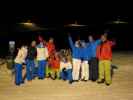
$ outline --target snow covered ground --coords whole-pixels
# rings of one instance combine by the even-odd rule
[[[107,86],[103,84],[99,84],[88,81],[89,82],[80,82],[70,85],[66,82],[60,80],[56,80],[54,81],[49,79],[41,80],[36,79],[31,82],[27,82],[23,85],[19,87],[14,85],[13,80],[13,79],[9,70],[6,69],[6,64],[0,65],[0,100],[133,100],[133,53],[124,52],[120,52],[118,53],[114,53],[113,60],[113,64],[118,65],[116,66],[119,68],[114,70],[113,82],[111,86]]]

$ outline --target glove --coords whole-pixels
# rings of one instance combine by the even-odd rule
[[[63,68],[62,71],[66,71],[66,68]]]

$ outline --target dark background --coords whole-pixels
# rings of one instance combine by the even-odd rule
[[[8,53],[8,42],[11,40],[15,40],[16,42],[16,47],[18,47],[22,45],[22,44],[26,44],[29,45],[32,40],[36,40],[38,35],[42,35],[44,38],[44,39],[48,40],[49,37],[54,37],[57,48],[58,49],[64,48],[68,48],[69,47],[67,39],[67,33],[70,32],[74,40],[79,36],[87,41],[87,36],[91,34],[93,34],[96,40],[97,39],[101,36],[100,35],[104,33],[104,31],[108,31],[109,37],[109,39],[115,39],[117,43],[116,47],[113,49],[116,51],[129,51],[133,50],[132,39],[132,27],[133,23],[132,18],[131,16],[115,15],[111,15],[106,16],[100,15],[84,15],[80,14],[78,15],[61,15],[63,16],[55,15],[49,15],[51,16],[46,15],[32,16],[34,15],[29,16],[25,15],[26,16],[16,16],[8,17],[10,16],[2,17],[0,20],[0,55],[3,56],[7,55]],[[34,31],[28,30],[19,25],[19,23],[24,22],[28,21],[26,20],[32,20],[30,21],[36,24],[36,25],[41,27],[46,28],[46,30],[38,31]],[[87,25],[87,27],[77,28],[64,28],[64,25],[72,23],[76,22],[75,21],[76,19],[78,23],[81,24]],[[118,19],[128,22],[128,24],[112,24],[108,23]]]

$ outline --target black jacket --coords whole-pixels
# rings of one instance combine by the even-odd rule
[[[36,56],[37,51],[36,48],[37,47],[30,47],[28,50],[28,54],[27,59],[32,60],[34,60]]]

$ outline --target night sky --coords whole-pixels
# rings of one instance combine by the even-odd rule
[[[8,41],[11,40],[15,40],[17,46],[24,44],[28,44],[40,34],[47,40],[50,37],[54,37],[58,49],[63,48],[68,48],[67,34],[65,33],[70,32],[75,41],[78,36],[79,36],[87,41],[87,37],[89,34],[93,34],[94,35],[96,39],[102,34],[105,32],[103,31],[108,31],[110,40],[111,39],[115,39],[117,43],[116,48],[115,46],[114,50],[120,50],[118,51],[127,50],[133,50],[132,41],[132,29],[133,21],[131,16],[115,15],[111,15],[106,16],[100,15],[91,15],[80,14],[76,15],[40,15],[36,16],[32,15],[28,16],[26,15],[7,17],[9,16],[3,16],[0,20],[0,38],[1,52],[0,54],[6,55],[8,50]],[[40,31],[36,31],[26,30],[26,29],[19,25],[19,23],[25,22],[28,20],[30,20],[38,26],[46,29],[47,30]],[[64,25],[74,23],[76,20],[78,23],[79,24],[87,25],[87,27],[77,28],[64,28]],[[125,22],[128,22],[128,24],[116,24],[110,23],[117,20]]]

